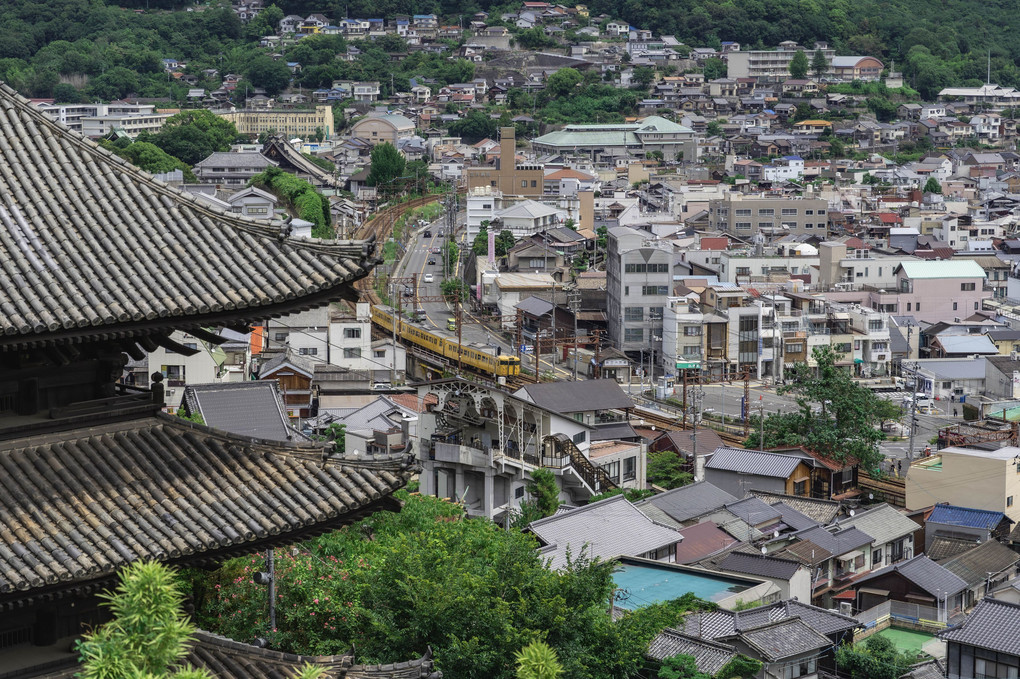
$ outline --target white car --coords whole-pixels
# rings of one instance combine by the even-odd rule
[[[426,283],[430,283],[434,282],[434,275],[431,273],[425,273],[423,277],[423,281]]]

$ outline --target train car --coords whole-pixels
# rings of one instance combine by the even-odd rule
[[[487,347],[464,343],[459,345],[455,337],[446,337],[441,331],[422,328],[402,319],[398,319],[396,334],[405,341],[444,357],[451,362],[459,361],[469,369],[495,377],[512,377],[520,374],[520,359],[511,355],[496,355],[487,351]],[[374,305],[371,314],[372,322],[389,333],[393,332],[393,311],[389,307]]]

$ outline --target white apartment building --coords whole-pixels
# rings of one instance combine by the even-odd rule
[[[859,377],[876,377],[889,375],[892,356],[888,315],[870,308],[857,305],[851,305],[847,307],[851,328],[854,334],[853,347],[854,364],[859,367]]]
[[[98,136],[109,131],[110,121],[121,120],[115,126],[128,130],[130,136],[134,136],[143,129],[147,131],[158,131],[169,114],[157,114],[153,104],[132,104],[125,102],[110,102],[112,103],[74,104],[40,103],[35,106],[48,117],[65,125],[71,130],[90,136]],[[86,124],[92,134],[85,134]],[[94,133],[104,127],[106,132]]]

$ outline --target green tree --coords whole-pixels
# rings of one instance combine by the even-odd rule
[[[448,128],[451,135],[458,136],[468,143],[475,143],[483,139],[496,137],[498,123],[486,112],[479,110],[473,110],[466,116],[450,124]]]
[[[658,679],[712,679],[709,675],[699,671],[697,667],[696,660],[693,656],[682,654],[664,659],[657,675]]]
[[[828,63],[821,49],[816,49],[812,57],[810,67],[812,72],[816,77],[820,77],[825,74],[828,69]]]
[[[666,489],[671,489],[690,484],[693,480],[693,475],[685,470],[684,460],[675,452],[671,450],[653,451],[648,453],[647,472],[647,478],[649,482]]]
[[[391,183],[403,174],[406,164],[406,159],[389,141],[375,146],[372,150],[370,156],[371,162],[368,182],[369,186],[384,187],[390,187]]]
[[[176,114],[167,119],[158,133],[154,135],[139,136],[137,141],[149,141],[170,155],[179,159],[191,167],[215,152],[227,151],[238,136],[236,127],[230,122],[205,109],[197,109]]]
[[[898,652],[893,642],[886,637],[872,634],[863,644],[843,645],[836,651],[836,659],[841,671],[852,679],[896,679],[908,672],[914,659],[906,654]]]
[[[511,248],[513,248],[516,242],[512,231],[504,229],[496,236],[494,245],[495,247],[495,254],[499,257],[505,257]]]
[[[158,562],[137,561],[123,568],[118,575],[119,583],[116,592],[102,595],[114,619],[87,635],[76,646],[83,666],[81,676],[85,679],[132,679],[139,677],[211,678],[211,674],[188,667],[171,672],[170,668],[179,664],[187,654],[189,642],[196,629],[181,609],[184,597],[172,571]]]
[[[578,70],[569,67],[559,69],[548,77],[546,83],[546,89],[553,97],[566,96],[572,93],[576,87],[582,80],[582,75]]]
[[[456,271],[459,255],[459,246],[451,240],[444,243],[442,247],[445,264],[447,270],[452,276]]]
[[[182,170],[186,182],[193,182],[197,180],[190,167],[180,160],[171,156],[154,144],[141,141],[135,141],[121,148],[113,149],[119,154],[141,169],[154,174],[170,172],[176,169]]]
[[[650,85],[655,81],[655,69],[649,66],[635,66],[633,76],[635,81],[640,85],[642,89],[647,90]]]
[[[455,278],[449,278],[443,280],[440,284],[440,290],[442,295],[451,302],[454,302],[459,296],[462,302],[466,300],[469,293],[468,287],[463,280]]]
[[[267,96],[275,96],[288,87],[292,74],[285,62],[274,60],[268,56],[261,56],[252,60],[245,71],[245,75],[254,87],[265,89]]]
[[[927,193],[942,194],[942,188],[938,180],[934,177],[929,177],[925,184],[923,188],[923,193]]]
[[[788,67],[792,79],[802,79],[806,77],[809,67],[808,60],[802,49],[797,51],[797,52],[791,60]]]
[[[784,384],[777,389],[778,394],[793,394],[799,408],[793,412],[768,415],[764,423],[765,447],[802,446],[828,458],[841,462],[858,461],[862,468],[870,471],[876,469],[882,457],[877,444],[885,437],[878,428],[886,412],[881,399],[870,390],[854,381],[849,370],[836,364],[836,354],[829,346],[814,349],[812,356],[818,368],[811,368],[805,363],[798,363],[786,371]],[[756,448],[760,445],[758,427],[752,426],[752,434],[744,444],[750,448]]]
[[[534,469],[531,474],[531,478],[526,487],[529,494],[543,517],[551,516],[560,505],[559,490],[555,475],[551,471],[544,469]]]
[[[516,679],[558,679],[563,673],[563,668],[559,661],[555,650],[543,641],[536,640],[521,649],[515,656],[517,664]]]
[[[481,228],[472,243],[472,254],[476,256],[482,256],[487,254],[488,250],[488,230],[485,228]]]
[[[705,60],[703,68],[705,79],[709,81],[725,77],[727,74],[727,67],[725,62],[721,59],[714,57]]]
[[[723,134],[723,129],[721,123],[718,121],[714,120],[709,122],[707,126],[706,131],[709,136],[719,136]]]

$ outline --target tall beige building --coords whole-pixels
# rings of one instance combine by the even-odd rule
[[[239,133],[256,136],[264,132],[274,131],[278,134],[289,138],[298,137],[306,139],[320,131],[328,138],[333,137],[335,132],[332,106],[319,105],[313,110],[268,110],[264,111],[244,110],[225,112],[215,112],[221,117],[234,123]]]
[[[505,196],[518,196],[541,197],[544,191],[544,171],[540,165],[516,164],[516,143],[514,127],[505,127],[500,129],[500,156],[495,167],[489,166],[466,167],[464,171],[468,192],[475,188],[488,187],[498,190]]]
[[[709,204],[709,228],[740,236],[748,237],[760,232],[769,235],[777,235],[786,233],[813,234],[823,237],[827,234],[828,220],[827,212],[828,204],[826,200],[808,197],[768,197],[735,193],[728,193],[723,199],[711,200]]]
[[[982,450],[954,447],[944,449],[935,455],[917,460],[910,465],[905,484],[905,501],[907,509],[918,509],[942,502],[965,507],[1003,512],[1014,521],[1020,521],[1020,468],[1018,464],[1019,447],[1008,446],[994,450]]]

